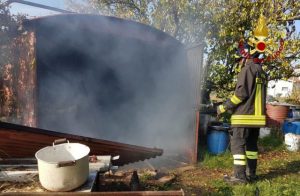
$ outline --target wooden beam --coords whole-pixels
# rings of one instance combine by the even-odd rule
[[[116,196],[114,195],[123,196],[127,196],[131,195],[138,196],[183,196],[184,194],[183,190],[180,190],[176,191],[142,191],[122,192],[93,192],[89,193],[79,192],[56,192],[32,193],[19,193],[16,195],[21,196],[42,196],[46,195],[57,196],[71,195],[78,196],[85,196],[89,195],[94,196]],[[17,194],[15,193],[2,193],[2,195],[7,195],[14,196]]]

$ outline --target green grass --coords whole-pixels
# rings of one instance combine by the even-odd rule
[[[258,143],[258,145],[262,147],[266,150],[277,150],[284,149],[283,136],[280,130],[272,130],[270,135],[263,138],[259,138]]]
[[[216,192],[207,193],[207,195],[264,195],[270,195],[274,196],[287,195],[300,195],[300,191],[299,174],[293,174],[293,175],[278,177],[272,180],[268,180],[268,179],[261,180],[256,183],[244,185],[240,185],[230,186],[226,183],[220,180],[216,180],[211,184],[216,188]]]
[[[199,164],[207,168],[221,168],[223,169],[232,168],[232,166],[233,160],[232,155],[228,149],[225,153],[218,155],[213,155],[206,151],[202,151],[202,162]],[[267,136],[263,138],[259,138],[258,145],[264,149],[264,151],[284,150],[285,147],[281,138],[274,134],[269,135],[271,136]]]
[[[269,195],[273,196],[290,195],[300,195],[300,152],[290,152],[285,149],[282,135],[275,131],[269,136],[259,140],[259,147],[258,174],[260,179],[257,182],[245,185],[230,185],[223,181],[223,174],[231,174],[233,161],[231,153],[229,151],[221,155],[212,155],[206,152],[202,152],[202,159],[194,170],[182,173],[178,175],[178,179],[176,183],[176,188],[181,187],[186,193],[186,195],[256,195],[262,195],[260,196]]]
[[[217,155],[213,155],[207,152],[205,154],[203,162],[200,163],[203,167],[211,169],[216,168],[225,169],[232,168],[233,159],[231,153],[228,151],[227,151],[223,154]]]

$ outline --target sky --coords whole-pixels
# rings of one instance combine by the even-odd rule
[[[56,12],[44,9],[32,7],[32,6],[25,5],[17,3],[12,3],[11,6],[11,13],[15,14],[20,13],[25,14],[23,13],[28,14],[29,17],[42,16],[56,14],[58,14],[58,12]],[[63,9],[67,9],[65,4],[65,0],[26,0],[28,1],[41,4],[44,5],[51,6],[57,8]]]

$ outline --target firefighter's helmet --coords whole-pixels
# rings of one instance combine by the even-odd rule
[[[258,62],[264,62],[265,60],[269,61],[278,58],[283,49],[284,43],[284,41],[281,37],[279,44],[279,49],[273,53],[270,49],[270,45],[274,41],[268,37],[269,31],[267,26],[266,19],[263,15],[260,15],[258,22],[253,32],[253,37],[250,37],[248,41],[246,43],[244,40],[240,40],[238,48],[238,55],[236,56],[239,56],[243,58],[252,58],[256,60]]]
[[[271,54],[272,53],[267,47],[271,41],[270,38],[268,41],[268,33],[269,31],[267,26],[265,17],[262,15],[260,15],[256,27],[253,32],[253,37],[249,38],[249,40],[248,44],[253,48],[250,52],[251,56],[252,55],[256,53],[264,53],[266,52]]]

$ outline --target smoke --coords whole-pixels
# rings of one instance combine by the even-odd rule
[[[194,118],[192,92],[185,50],[179,42],[163,33],[141,24],[108,17],[85,15],[70,15],[66,16],[60,15],[29,21],[26,25],[35,26],[37,39],[37,109],[38,127],[45,129],[138,145],[162,148],[167,152],[177,152],[193,146],[193,128]]]

